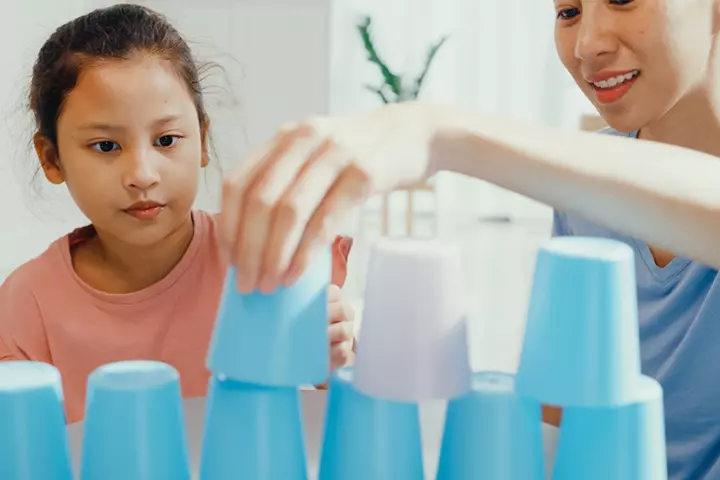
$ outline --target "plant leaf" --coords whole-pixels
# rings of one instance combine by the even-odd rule
[[[444,36],[436,43],[430,47],[428,53],[424,67],[420,75],[416,79],[413,93],[414,98],[417,98],[419,95],[423,84],[425,80],[432,63],[441,47],[445,44],[449,37],[448,36]]]
[[[368,55],[368,60],[377,65],[383,77],[385,82],[396,96],[401,96],[402,86],[401,78],[392,72],[385,62],[381,59],[375,47],[370,30],[372,24],[372,20],[370,16],[365,16],[361,22],[357,26],[359,32],[365,49]]]
[[[384,104],[389,104],[390,102],[385,94],[382,90],[382,88],[377,88],[370,85],[365,85],[365,88],[370,91],[376,94],[380,97]]]

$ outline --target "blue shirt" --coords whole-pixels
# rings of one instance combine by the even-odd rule
[[[584,220],[577,216],[555,211],[553,234],[559,236],[571,235],[610,238],[625,242],[635,250],[638,294],[642,368],[643,373],[658,380],[664,388],[664,399],[669,477],[673,480],[701,479],[706,480],[720,479],[720,280],[716,270],[686,258],[676,257],[665,268],[657,267],[647,244]],[[622,135],[612,129],[602,133]]]

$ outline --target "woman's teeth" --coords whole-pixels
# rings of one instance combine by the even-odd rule
[[[634,78],[640,73],[636,70],[628,73],[624,75],[620,75],[615,77],[598,82],[591,82],[594,87],[601,89],[606,89],[613,88]]]

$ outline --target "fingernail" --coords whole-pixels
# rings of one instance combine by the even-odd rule
[[[228,265],[232,263],[230,249],[225,248],[221,248],[220,251],[221,257],[221,261],[222,261],[224,265]]]
[[[259,288],[261,292],[267,294],[271,293],[275,290],[276,286],[275,280],[272,276],[266,275],[262,276],[259,284]]]
[[[298,279],[300,275],[299,269],[296,267],[291,267],[286,274],[284,280],[284,284],[285,286],[289,286],[295,283]]]
[[[290,272],[289,272],[283,276],[283,278],[282,283],[284,287],[290,287],[294,282],[294,281]]]
[[[238,291],[241,293],[249,294],[253,290],[254,286],[254,276],[246,272],[238,273],[236,282]]]

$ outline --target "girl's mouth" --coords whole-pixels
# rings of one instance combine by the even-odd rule
[[[138,202],[123,211],[127,214],[141,220],[151,220],[157,217],[162,212],[164,205],[154,202]]]

